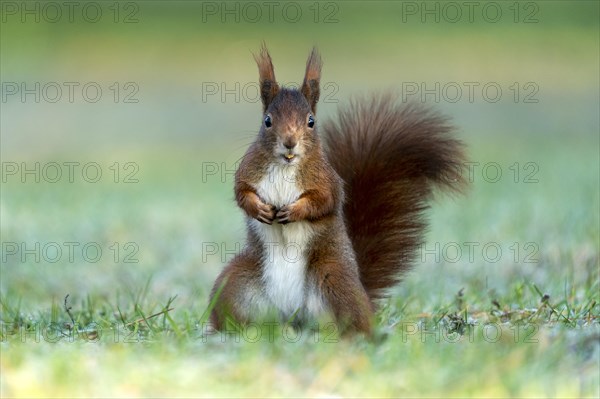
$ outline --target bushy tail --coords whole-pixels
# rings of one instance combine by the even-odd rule
[[[453,136],[453,128],[444,117],[421,106],[413,104],[398,106],[395,95],[387,94],[365,99],[355,100],[339,111],[338,120],[326,122],[323,127],[326,152],[329,161],[344,181],[346,201],[344,207],[346,225],[355,250],[363,284],[372,299],[384,297],[386,289],[398,283],[403,273],[409,269],[419,247],[427,224],[424,212],[435,186],[458,192],[466,184],[461,172],[465,160],[462,143]]]

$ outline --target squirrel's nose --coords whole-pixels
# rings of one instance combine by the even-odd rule
[[[289,150],[293,149],[296,145],[296,142],[291,139],[289,139],[284,142],[284,146]]]

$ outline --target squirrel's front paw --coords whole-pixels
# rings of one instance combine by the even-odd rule
[[[258,214],[257,212],[256,219],[259,221],[271,225],[275,218],[276,208],[274,205],[264,204],[266,203],[261,203],[257,205]]]
[[[296,221],[295,214],[295,209],[292,203],[289,205],[284,206],[278,210],[275,216],[275,220],[279,223],[281,224],[285,224]]]

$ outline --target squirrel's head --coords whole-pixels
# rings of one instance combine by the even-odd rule
[[[271,58],[264,44],[259,54],[255,56],[259,71],[259,78],[261,97],[263,108],[262,124],[260,130],[261,143],[267,146],[277,160],[285,164],[297,163],[318,141],[316,130],[316,107],[320,92],[319,86],[322,61],[315,47],[311,52],[308,59],[304,79],[300,89],[280,88],[275,79],[274,70]]]

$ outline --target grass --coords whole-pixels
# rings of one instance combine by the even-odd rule
[[[471,313],[467,310],[472,305],[461,299],[449,303],[434,314],[411,314],[390,304],[380,313],[381,323],[374,343],[358,338],[339,338],[329,332],[291,332],[281,326],[219,336],[203,337],[197,322],[203,317],[190,308],[176,311],[175,322],[166,312],[156,317],[145,316],[142,306],[133,305],[125,311],[135,322],[127,325],[109,304],[93,304],[89,298],[81,305],[86,309],[75,312],[75,325],[96,324],[74,333],[63,314],[54,319],[51,312],[28,320],[18,320],[21,330],[5,344],[3,362],[5,395],[36,396],[95,395],[174,396],[244,396],[250,393],[261,396],[298,395],[387,396],[410,395],[417,391],[423,396],[443,395],[448,396],[593,396],[597,387],[597,303],[580,304],[566,299],[554,304],[539,299],[535,288],[524,294],[528,308],[499,308],[489,305],[485,311]],[[49,335],[34,344],[33,322],[47,323],[58,322],[57,331],[49,332],[49,328],[39,329]],[[500,298],[496,301],[517,301],[518,290],[532,286],[517,287],[513,298]],[[24,376],[34,372],[38,378],[25,384]],[[5,315],[12,313],[3,297]],[[27,342],[18,337],[29,326],[29,335],[23,335]],[[147,315],[156,307],[146,305]],[[167,309],[168,300],[157,307]],[[41,364],[35,360],[49,359]]]
[[[2,81],[97,81],[106,89],[113,82],[135,81],[140,87],[138,104],[99,102],[21,103],[16,97],[2,103],[2,168],[60,163],[64,177],[56,183],[11,174],[1,183],[0,344],[0,396],[5,397],[233,397],[317,396],[342,397],[600,397],[600,218],[598,110],[598,2],[540,2],[539,24],[524,25],[505,20],[498,24],[399,24],[398,4],[391,2],[365,7],[358,2],[340,3],[340,24],[325,25],[304,21],[291,29],[285,24],[199,24],[198,4],[188,2],[188,13],[161,8],[159,2],[141,2],[140,24],[14,24],[1,25]],[[322,322],[319,329],[295,330],[285,324],[252,326],[215,335],[205,334],[209,291],[218,272],[244,242],[243,216],[233,202],[231,171],[255,133],[260,105],[246,101],[200,101],[203,82],[254,82],[256,72],[249,53],[266,37],[282,80],[298,77],[310,46],[318,42],[325,58],[324,77],[339,86],[339,101],[358,92],[412,82],[498,82],[507,94],[497,103],[458,101],[433,104],[454,117],[474,165],[471,188],[464,197],[434,199],[430,213],[431,225],[414,267],[378,311],[374,338],[340,337],[333,326]],[[533,81],[539,86],[538,103],[513,102],[510,85]],[[80,171],[88,162],[96,162],[103,173],[98,183],[87,183]],[[80,162],[70,183],[63,162]],[[335,102],[319,108],[319,118],[333,115]],[[124,182],[133,170],[135,182]],[[495,181],[497,167],[503,174]]]
[[[204,334],[208,292],[219,268],[243,238],[242,218],[231,201],[231,182],[213,178],[202,184],[186,185],[190,177],[198,177],[193,154],[172,159],[140,158],[139,182],[116,193],[113,181],[59,185],[7,183],[3,192],[3,241],[63,241],[98,242],[107,253],[96,263],[86,262],[76,251],[73,263],[65,256],[55,263],[9,255],[2,268],[2,396],[212,396],[283,396],[287,395],[328,396],[540,396],[592,397],[598,393],[600,322],[597,231],[598,193],[590,182],[596,172],[575,165],[575,155],[594,157],[594,150],[584,142],[569,156],[559,157],[559,143],[537,157],[540,171],[538,184],[514,183],[513,175],[494,184],[476,177],[467,198],[438,199],[433,206],[427,244],[414,270],[379,311],[374,339],[340,337],[331,325],[321,325],[321,331],[295,331],[286,325],[259,325],[217,336]],[[113,241],[138,243],[137,263],[125,263],[123,253],[115,263],[114,251],[107,249]],[[472,138],[470,150],[482,163],[493,140]],[[492,241],[502,248],[503,255],[492,263],[479,249]],[[550,182],[553,169],[573,171],[569,182],[560,181],[564,191]],[[471,260],[464,242],[478,242]],[[45,212],[32,220],[29,211],[43,207]],[[200,243],[217,244],[218,254]],[[497,155],[492,159],[502,165],[511,164]],[[555,216],[543,225],[543,216],[553,212]],[[522,153],[532,153],[525,147],[528,140],[521,140]],[[436,242],[440,242],[439,260],[433,250]],[[523,246],[531,242],[536,244],[536,252]],[[509,249],[517,241],[521,252]],[[152,166],[159,164],[162,173],[155,173]],[[564,243],[554,241],[568,233]],[[56,224],[61,220],[81,222]],[[454,249],[462,249],[459,260]]]

